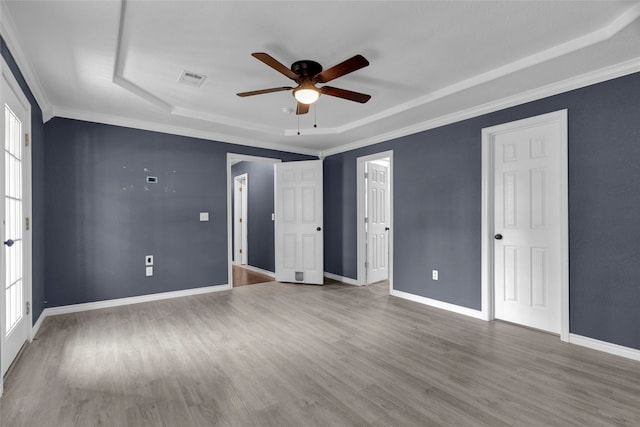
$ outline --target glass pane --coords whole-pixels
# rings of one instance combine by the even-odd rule
[[[14,241],[13,247],[4,246],[5,268],[6,331],[7,335],[22,319],[24,304],[22,274],[22,252],[23,248],[22,241],[23,220],[22,191],[22,124],[9,108],[5,104],[5,142],[4,146],[5,184],[5,194],[4,198],[5,220],[4,229],[6,238]]]

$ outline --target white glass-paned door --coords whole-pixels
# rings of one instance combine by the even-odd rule
[[[23,205],[22,184],[22,139],[23,131],[21,122],[9,106],[5,105],[5,148],[4,152],[5,162],[5,213],[4,234],[8,242],[5,252],[5,301],[6,315],[5,332],[8,336],[14,327],[19,323],[23,316],[24,308],[22,244],[23,237],[22,232]]]

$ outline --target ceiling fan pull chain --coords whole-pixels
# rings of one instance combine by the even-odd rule
[[[300,135],[300,115],[295,116],[297,117],[297,135]]]
[[[314,106],[314,128],[317,128],[317,103],[315,103]]]

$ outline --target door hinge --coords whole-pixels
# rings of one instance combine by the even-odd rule
[[[26,230],[28,231],[30,228],[30,219],[31,218],[27,217],[25,219]]]
[[[367,179],[368,178],[368,174],[366,171],[364,174],[364,178]]]
[[[239,253],[242,254],[243,250],[242,252],[242,249],[239,249]]]
[[[30,136],[29,134],[25,134],[25,145],[27,148],[30,144]]]
[[[242,192],[243,191],[243,187],[239,187],[239,191]]]
[[[29,315],[30,313],[30,302],[26,302],[26,315]]]
[[[243,222],[242,218],[239,218],[239,222],[242,223]]]
[[[366,260],[365,263],[365,268],[368,268],[369,264]]]
[[[368,223],[369,222],[369,218],[367,217],[365,217],[364,220],[365,223]]]

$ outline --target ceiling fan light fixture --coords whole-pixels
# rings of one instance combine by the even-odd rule
[[[319,91],[314,88],[310,88],[301,88],[294,91],[294,96],[298,102],[305,104],[311,104],[317,101],[320,95]]]

